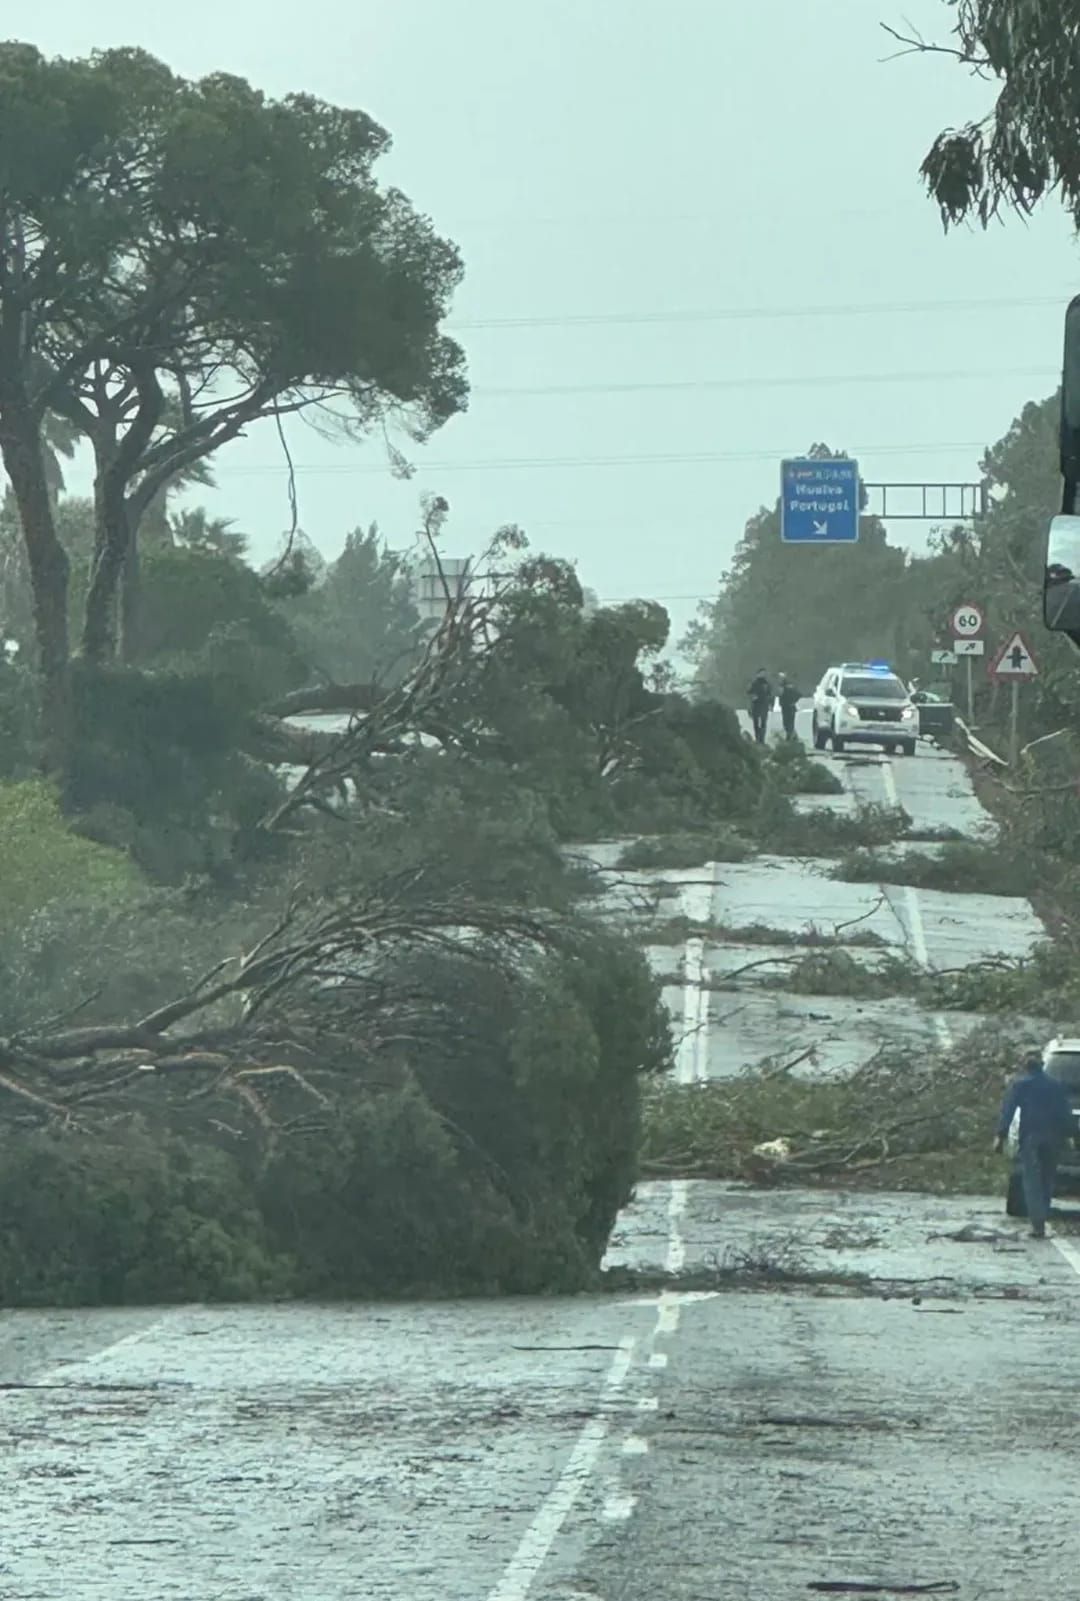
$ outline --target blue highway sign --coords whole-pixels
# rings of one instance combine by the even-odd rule
[[[851,459],[822,459],[800,458],[781,462],[781,538],[784,542],[821,544],[851,542],[858,540],[860,491],[858,463]]]

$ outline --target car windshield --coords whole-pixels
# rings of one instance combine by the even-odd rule
[[[1047,1071],[1050,1076],[1070,1088],[1080,1089],[1080,1052],[1053,1052],[1047,1058]]]
[[[849,698],[870,698],[904,700],[908,699],[908,693],[903,684],[897,679],[885,676],[864,675],[844,677],[842,688],[843,695]]]

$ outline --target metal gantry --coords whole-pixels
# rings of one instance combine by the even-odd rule
[[[867,498],[862,515],[872,515],[884,520],[905,520],[947,523],[970,521],[985,515],[988,508],[988,485],[984,482],[954,482],[862,483]]]

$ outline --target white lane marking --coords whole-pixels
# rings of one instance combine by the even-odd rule
[[[672,1275],[681,1271],[685,1263],[685,1244],[682,1233],[682,1220],[686,1210],[689,1194],[689,1186],[687,1180],[674,1180],[671,1184],[667,1211],[668,1225],[668,1241],[665,1265],[665,1270]]]
[[[82,1368],[94,1366],[113,1357],[119,1351],[147,1340],[159,1331],[170,1319],[166,1316],[157,1319],[140,1329],[121,1337],[88,1356],[74,1358],[67,1362],[61,1363],[48,1370],[36,1383],[43,1386],[53,1384]]]
[[[553,1489],[541,1504],[496,1587],[489,1592],[488,1601],[526,1601],[546,1558],[575,1502],[592,1477],[609,1429],[608,1420],[599,1416],[585,1424]],[[630,1338],[623,1340],[608,1369],[603,1386],[605,1392],[617,1391],[624,1382],[630,1367],[636,1342]]]
[[[1056,1234],[1051,1234],[1051,1241],[1058,1251],[1078,1275],[1080,1275],[1080,1253],[1070,1240]]]
[[[577,1499],[594,1474],[609,1428],[602,1418],[586,1423],[556,1484],[538,1510],[496,1588],[489,1592],[488,1601],[526,1601],[549,1553]],[[686,1086],[707,1078],[708,991],[706,987],[706,943],[701,937],[688,938],[684,954],[683,1032],[676,1064],[675,1081]],[[670,1183],[667,1210],[668,1234],[665,1268],[669,1274],[679,1274],[685,1263],[686,1249],[681,1227],[689,1196],[688,1181],[677,1180]],[[651,1339],[677,1332],[680,1320],[680,1296],[666,1290],[658,1297],[656,1322]],[[624,1341],[611,1364],[604,1385],[608,1393],[620,1389],[632,1364],[634,1341]],[[610,1522],[629,1519],[636,1502],[632,1495],[617,1493],[606,1496],[601,1515]],[[623,1457],[647,1455],[650,1447],[647,1439],[630,1431],[622,1440]],[[716,868],[712,865],[704,915],[694,920],[707,924],[712,914]],[[668,1354],[652,1350],[648,1358],[648,1367],[660,1370],[668,1365]],[[658,1399],[650,1396],[636,1403],[638,1412],[658,1411]],[[693,915],[685,895],[684,904],[688,918]]]
[[[917,964],[926,971],[931,971],[931,964],[920,902],[917,889],[911,884],[904,887],[904,899],[907,912],[907,920]],[[883,782],[888,803],[895,807],[901,805],[890,760],[886,759],[882,767]],[[933,1015],[933,1024],[940,1043],[944,1049],[951,1049],[953,1044],[953,1034],[946,1019],[940,1012]]]
[[[583,1427],[567,1462],[554,1488],[542,1504],[525,1534],[499,1583],[489,1594],[489,1601],[526,1601],[541,1568],[570,1511],[592,1474],[608,1431],[607,1423],[601,1419],[593,1419]]]
[[[682,1038],[676,1064],[676,1081],[681,1084],[701,1082],[708,1078],[708,1032],[709,992],[707,986],[706,943],[700,936],[693,936],[687,939],[684,950],[684,989]],[[687,919],[705,924],[711,920],[717,884],[717,863],[708,865],[708,878],[705,886],[698,884],[686,886],[683,892],[683,905]]]

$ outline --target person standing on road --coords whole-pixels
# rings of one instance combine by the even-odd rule
[[[1034,1052],[1025,1059],[1023,1074],[1010,1085],[1003,1101],[993,1148],[1000,1154],[1014,1118],[1019,1112],[1019,1156],[1025,1199],[1033,1237],[1043,1238],[1052,1203],[1056,1170],[1062,1150],[1073,1130],[1072,1110],[1066,1090],[1062,1084],[1046,1074],[1042,1055]]]
[[[777,702],[781,713],[785,737],[789,741],[795,739],[795,723],[797,707],[801,697],[799,689],[787,679],[786,674],[780,674]]]
[[[775,698],[773,690],[765,669],[760,668],[750,683],[748,692],[750,717],[752,721],[755,741],[759,744],[765,744],[769,714]]]

